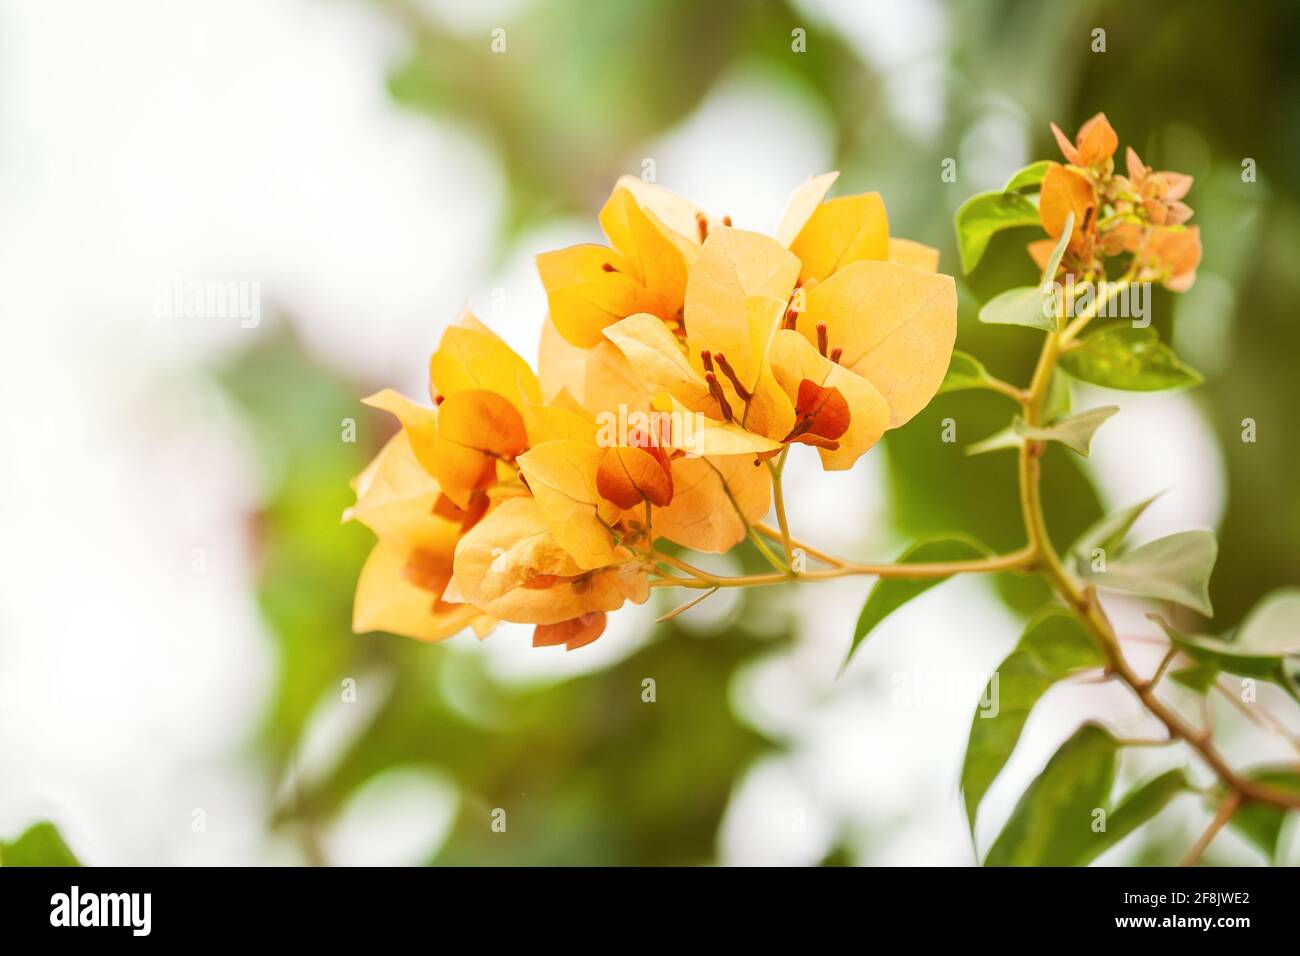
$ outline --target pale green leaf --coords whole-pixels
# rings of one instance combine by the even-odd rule
[[[1254,607],[1242,623],[1232,644],[1237,653],[1244,653],[1261,656],[1279,656],[1300,654],[1300,587],[1287,587],[1270,592]]]
[[[1300,654],[1300,588],[1285,588],[1269,593],[1247,616],[1231,639],[1202,635],[1188,634],[1170,625],[1157,615],[1149,615],[1187,655],[1203,665],[1235,674],[1272,681],[1295,693],[1293,678]]]
[[[1125,538],[1135,522],[1156,499],[1160,493],[1135,504],[1102,517],[1082,534],[1069,549],[1081,570],[1086,565],[1091,566],[1092,554],[1095,549],[1100,549],[1107,555],[1118,552]]]
[[[1043,421],[1049,424],[1068,414],[1071,408],[1071,392],[1068,376],[1054,372],[1049,380],[1047,392],[1043,404]]]
[[[979,321],[986,324],[1015,325],[1053,331],[1058,327],[1055,315],[1055,298],[1050,294],[1045,294],[1042,288],[1038,286],[1012,288],[997,295],[982,306],[978,315]]]
[[[1013,424],[1016,433],[1025,438],[1041,441],[1056,441],[1085,457],[1089,454],[1091,439],[1102,423],[1119,411],[1118,406],[1104,406],[1085,411],[1075,415],[1059,419],[1047,426],[1030,426],[1018,418]]]
[[[1050,255],[1042,273],[1041,282],[1043,286],[1047,287],[1055,281],[1056,274],[1069,242],[1073,234],[1074,220],[1074,214],[1071,210],[1067,215],[1059,238]]]
[[[973,456],[995,451],[1021,447],[1024,439],[1011,427],[1007,427],[980,441],[971,444],[964,449],[964,455]]]
[[[1177,533],[1145,544],[1107,562],[1105,571],[1097,572],[1088,567],[1079,568],[1080,573],[1098,587],[1147,597],[1172,601],[1193,609],[1208,617],[1214,615],[1207,587],[1217,556],[1217,542],[1213,532],[1196,530]]]

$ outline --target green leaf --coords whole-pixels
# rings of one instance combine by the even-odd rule
[[[1029,426],[1019,418],[1012,424],[1015,432],[1025,438],[1042,441],[1056,441],[1086,458],[1090,451],[1090,444],[1093,436],[1102,423],[1119,411],[1118,406],[1104,406],[1085,411],[1073,416],[1062,418],[1046,426]]]
[[[1152,613],[1146,616],[1161,627],[1173,643],[1199,664],[1235,674],[1282,683],[1278,657],[1267,655],[1262,656],[1238,652],[1234,646],[1235,642],[1212,636],[1187,633],[1166,622],[1160,615]]]
[[[880,579],[874,584],[861,611],[854,633],[851,645],[841,671],[847,666],[857,648],[878,624],[897,609],[948,577],[920,580]],[[983,545],[969,537],[953,535],[919,542],[904,552],[898,559],[898,563],[921,563],[972,560],[988,556],[989,552]]]
[[[1156,614],[1149,615],[1189,657],[1201,664],[1240,675],[1272,681],[1295,693],[1293,682],[1294,669],[1300,662],[1300,587],[1275,590],[1258,603],[1242,623],[1231,640],[1212,636],[1188,634],[1168,624]]]
[[[938,394],[963,390],[988,387],[991,377],[982,363],[972,356],[959,350],[954,349],[946,375],[939,389]]]
[[[1106,662],[1096,644],[1083,629],[1076,617],[1064,608],[1050,605],[1032,618],[1013,651],[996,670],[988,685],[973,718],[961,776],[961,784],[969,823],[973,831],[979,803],[1012,754],[1032,707],[1055,682],[1078,670],[1101,666]]]
[[[1074,214],[1071,210],[1067,215],[1063,225],[1061,234],[1045,266],[1041,276],[1041,283],[1044,288],[1048,288],[1050,284],[1054,283],[1059,266],[1073,233],[1074,219]]]
[[[1236,652],[1260,656],[1280,656],[1300,654],[1300,587],[1289,587],[1276,590],[1266,596],[1255,606],[1242,623],[1232,644]]]
[[[1054,332],[1057,327],[1053,296],[1045,294],[1040,286],[1012,288],[997,295],[982,306],[978,315],[979,321],[986,324],[1025,326]]]
[[[1008,194],[1024,188],[1040,185],[1053,162],[1049,160],[1042,160],[1031,164],[1016,172],[1007,183],[1003,191]]]
[[[1106,730],[1095,724],[1086,724],[1064,743],[1021,798],[985,860],[987,866],[1069,866],[1087,858],[1099,835],[1092,830],[1097,810],[1106,808],[1114,779],[1118,744]]]
[[[1181,532],[1152,541],[1107,562],[1105,571],[1097,572],[1088,567],[1080,567],[1080,573],[1098,587],[1147,597],[1173,601],[1198,611],[1207,617],[1214,616],[1207,585],[1217,557],[1217,542],[1213,532],[1197,530]]]
[[[1300,701],[1300,658],[1288,657],[1282,661],[1281,666],[1283,685],[1297,701]]]
[[[1204,695],[1212,688],[1220,672],[1218,667],[1210,664],[1196,663],[1171,672],[1168,676],[1170,680],[1198,694]]]
[[[994,191],[978,194],[969,199],[957,210],[954,220],[964,273],[969,273],[977,266],[992,236],[997,232],[1005,229],[1039,224],[1038,209],[1022,195]]]
[[[1201,375],[1181,362],[1172,350],[1160,341],[1154,327],[1137,328],[1125,322],[1105,326],[1083,338],[1077,346],[1065,352],[1060,359],[1062,367],[1076,378],[1101,386],[1119,390],[1150,391],[1198,385],[1204,381]]]
[[[1047,392],[1043,404],[1043,420],[1048,423],[1053,423],[1070,411],[1071,407],[1071,394],[1068,376],[1054,372],[1049,380]]]
[[[1083,856],[1074,865],[1084,865],[1115,845],[1155,816],[1176,797],[1193,789],[1183,769],[1173,769],[1163,773],[1130,791],[1106,817],[1106,829],[1102,832],[1094,834],[1094,839]]]
[[[967,446],[964,451],[965,456],[975,456],[994,451],[1020,447],[1023,443],[1021,436],[1016,433],[1012,427],[1007,427],[982,440]]]
[[[1251,802],[1240,807],[1231,819],[1231,825],[1265,854],[1271,863],[1276,861],[1279,839],[1286,816],[1286,811],[1274,805],[1256,802]],[[1244,775],[1249,779],[1289,793],[1300,793],[1300,774],[1293,767],[1277,767],[1255,768]]]
[[[13,842],[0,842],[0,866],[13,867],[78,867],[80,863],[64,842],[56,827],[48,822],[41,822],[31,826]]]
[[[1083,568],[1092,564],[1092,552],[1096,549],[1100,549],[1106,554],[1118,551],[1133,524],[1158,497],[1161,492],[1133,505],[1104,516],[1080,536],[1069,549],[1082,573]]]

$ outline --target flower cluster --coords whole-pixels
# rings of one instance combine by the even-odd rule
[[[1185,225],[1194,212],[1182,201],[1192,186],[1192,177],[1181,173],[1151,170],[1131,146],[1126,149],[1125,176],[1116,172],[1114,156],[1118,148],[1118,137],[1103,113],[1099,113],[1082,125],[1073,143],[1054,123],[1050,126],[1067,164],[1050,163],[1042,180],[1039,207],[1040,222],[1052,238],[1032,242],[1028,250],[1040,268],[1045,267],[1071,213],[1075,216],[1072,233],[1059,269],[1066,274],[1104,277],[1106,258],[1127,255],[1135,280],[1160,282],[1173,291],[1186,291],[1193,284],[1202,253],[1198,227]]]
[[[884,203],[876,192],[826,200],[836,173],[813,178],[795,192],[773,236],[741,230],[656,185],[624,177],[598,215],[609,245],[585,244],[546,253],[536,259],[549,304],[536,371],[468,312],[447,329],[429,363],[431,407],[384,390],[365,401],[394,415],[402,427],[355,482],[357,502],[346,514],[371,528],[380,539],[359,576],[353,626],[436,641],[470,626],[482,637],[500,620],[534,624],[534,645],[582,646],[601,636],[607,612],[645,601],[664,561],[658,542],[723,553],[746,539],[771,508],[776,467],[795,444],[814,447],[826,470],[846,470],[889,429],[905,424],[935,396],[948,367],[957,328],[954,279],[937,273],[938,251],[890,235]]]

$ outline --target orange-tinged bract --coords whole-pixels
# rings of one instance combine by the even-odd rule
[[[689,269],[698,245],[695,231],[683,234],[665,222],[665,218],[684,229],[690,204],[657,188],[625,177],[619,182],[599,214],[599,222],[611,246],[578,245],[537,256],[538,271],[546,289],[551,318],[560,334],[571,343],[585,349],[599,344],[602,328],[633,313],[648,312],[671,324],[679,319]]]
[[[1050,127],[1068,165],[1052,163],[1042,181],[1039,198],[1039,219],[1050,238],[1030,242],[1028,251],[1039,268],[1045,268],[1070,213],[1075,217],[1067,252],[1059,264],[1058,275],[1106,277],[1106,259],[1127,255],[1132,279],[1160,282],[1173,291],[1184,291],[1192,285],[1201,254],[1199,230],[1185,225],[1194,212],[1183,200],[1192,186],[1192,176],[1170,171],[1156,171],[1146,165],[1132,146],[1125,149],[1124,174],[1114,168],[1119,137],[1101,112],[1083,124],[1073,142],[1053,123]]]
[[[356,482],[357,504],[344,515],[366,523],[380,539],[359,580],[354,625],[438,641],[468,626],[483,636],[499,620],[534,624],[534,646],[582,647],[602,636],[609,611],[647,599],[652,581],[663,576],[659,540],[703,551],[724,552],[749,537],[771,508],[773,479],[790,448],[813,446],[827,470],[847,469],[891,428],[904,424],[934,396],[947,368],[955,336],[956,304],[953,280],[937,273],[937,250],[890,235],[884,204],[878,193],[825,199],[837,173],[814,177],[796,191],[774,237],[732,227],[663,188],[624,176],[598,216],[609,246],[581,245],[537,257],[550,308],[540,342],[538,372],[467,311],[445,331],[429,362],[431,407],[385,389],[365,401],[394,415],[402,427]]]

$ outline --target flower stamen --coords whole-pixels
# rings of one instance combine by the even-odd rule
[[[729,379],[740,399],[747,403],[752,400],[753,394],[740,381],[738,376],[723,354],[719,352],[712,355],[725,376]]]
[[[708,372],[705,377],[710,393],[718,403],[725,421],[730,422],[734,421],[734,414],[716,376],[713,372]]]

